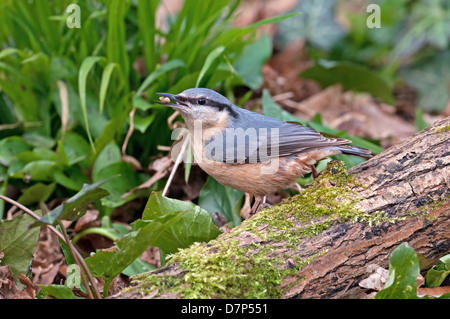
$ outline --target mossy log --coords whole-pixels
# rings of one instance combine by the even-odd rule
[[[341,162],[332,161],[312,185],[299,194],[260,212],[229,232],[208,243],[196,244],[175,254],[165,266],[158,270],[135,277],[131,286],[118,293],[114,298],[347,298],[361,298],[366,292],[357,284],[363,279],[369,277],[368,268],[372,263],[388,269],[389,254],[403,242],[408,242],[421,258],[424,269],[429,268],[437,259],[450,252],[450,116],[367,161],[347,171]]]

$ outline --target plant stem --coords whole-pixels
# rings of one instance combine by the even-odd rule
[[[77,256],[75,252],[75,248],[71,242],[69,237],[68,236],[65,228],[61,221],[59,221],[59,224],[66,240],[66,243],[75,261],[78,266],[80,265],[80,261]],[[87,293],[89,297],[89,299],[94,299],[91,289],[90,289],[83,271],[80,271],[80,274],[84,285],[85,285]]]

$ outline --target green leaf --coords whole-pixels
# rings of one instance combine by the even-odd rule
[[[120,70],[121,75],[120,78],[125,79],[124,83],[128,86],[128,81],[130,70],[129,57],[126,45],[126,36],[125,32],[126,24],[125,25],[126,16],[130,3],[120,0],[112,0],[107,2],[108,10],[108,28],[106,44],[106,56],[109,61],[118,65]]]
[[[86,176],[82,173],[79,167],[75,166],[64,167],[64,169],[57,167],[53,172],[53,177],[54,181],[66,188],[71,190],[78,191],[82,188],[84,184],[86,184],[90,182]]]
[[[302,12],[292,12],[294,13],[289,13],[273,17],[261,20],[250,25],[246,27],[243,28],[245,29],[251,29],[256,28],[269,24],[277,23],[288,19],[296,16],[300,14]]]
[[[26,206],[33,203],[46,202],[56,188],[56,183],[47,184],[38,183],[24,190],[22,195],[19,197],[18,202]]]
[[[218,59],[223,53],[225,49],[225,47],[223,46],[219,46],[210,52],[205,60],[205,61],[202,67],[196,83],[196,87],[204,87],[205,85],[211,77],[213,72],[214,72],[219,64],[220,60]]]
[[[131,264],[150,246],[154,246],[156,242],[164,232],[167,229],[174,223],[178,221],[184,214],[184,212],[175,212],[148,222],[140,228],[125,235],[117,241],[117,247],[108,251],[100,251],[91,256],[86,259],[86,263],[94,276],[105,278],[105,290],[107,291],[110,282],[119,274],[123,271]]]
[[[366,92],[375,97],[380,98],[384,103],[393,104],[394,100],[392,95],[392,91],[390,87],[383,78],[376,73],[363,66],[349,63],[347,62],[336,62],[322,60],[315,62],[315,65],[307,69],[301,73],[303,77],[317,81],[323,88],[339,83],[342,84],[344,91]]]
[[[197,205],[187,202],[168,198],[163,196],[159,193],[153,192],[150,197],[144,210],[142,220],[153,220],[157,218],[163,217],[178,211],[184,211],[185,213],[181,218],[162,234],[153,245],[160,248],[166,253],[175,253],[180,248],[185,248],[195,242],[205,242],[214,239],[221,233],[212,220],[209,213]]]
[[[426,286],[432,288],[439,287],[445,279],[450,273],[450,254],[449,254],[439,259],[437,264],[428,271],[426,275]]]
[[[241,223],[242,219],[240,215],[240,210],[244,194],[242,191],[237,190],[224,186],[211,177],[208,177],[208,180],[201,190],[199,196],[198,205],[210,213],[212,218],[215,212],[217,212],[225,217],[227,223],[231,223],[232,227],[239,225]]]
[[[28,229],[30,225],[34,220],[31,216],[25,214],[10,220],[0,220],[0,252],[4,252],[4,256],[0,261],[0,265],[9,265],[13,275],[17,282],[20,274],[26,274],[28,268],[31,264],[34,253],[37,247],[40,228]]]
[[[90,148],[88,142],[80,135],[71,131],[67,131],[63,143],[63,147],[67,158],[69,162],[69,165],[73,165],[80,162],[84,163],[83,162],[90,153]]]
[[[139,34],[143,41],[143,48],[147,70],[151,70],[155,66],[157,59],[157,53],[155,49],[155,38],[157,30],[155,16],[159,1],[151,0],[141,0],[138,2],[137,13],[139,32]]]
[[[142,116],[138,114],[135,115],[133,119],[134,126],[136,130],[140,131],[141,133],[145,133],[145,132],[150,125],[152,124],[156,117],[156,113],[154,112],[147,116]]]
[[[131,162],[116,162],[100,169],[93,177],[94,182],[95,181],[110,179],[101,187],[108,191],[109,195],[102,199],[102,203],[106,206],[113,207],[119,206],[135,197],[135,193],[130,194],[128,197],[122,198],[123,194],[128,192],[132,189],[140,184],[139,175],[133,170]],[[113,176],[115,178],[108,179]]]
[[[52,181],[54,168],[58,165],[54,161],[44,160],[37,160],[26,164],[20,171],[10,175],[15,178],[21,178],[30,177],[32,181]]]
[[[117,65],[118,67],[117,63],[108,63],[104,70],[103,70],[101,82],[100,86],[99,101],[99,108],[100,114],[102,114],[104,106],[105,96],[106,98],[106,92],[108,87],[112,72]]]
[[[0,164],[7,166],[9,166],[14,159],[17,154],[27,151],[31,150],[31,146],[22,138],[18,136],[12,136],[0,140]]]
[[[261,69],[264,64],[269,58],[272,52],[272,43],[270,38],[264,33],[259,40],[246,46],[244,49],[243,54],[238,58],[234,64],[234,68],[245,84],[254,90],[258,89],[262,84],[263,82]]]
[[[440,111],[445,108],[450,97],[449,89],[450,85],[450,66],[448,62],[450,59],[450,52],[444,50],[444,52],[437,54],[425,59],[422,59],[415,64],[404,69],[400,73],[409,85],[410,85],[418,91],[419,95],[418,103],[419,107],[425,111],[431,112],[434,111]]]
[[[185,63],[181,60],[176,59],[167,62],[147,76],[147,77],[144,81],[140,86],[136,92],[135,97],[139,96],[142,92],[146,90],[152,83],[162,75],[174,69],[179,68],[186,67]]]
[[[417,277],[420,272],[419,262],[416,254],[413,248],[406,243],[403,243],[392,252],[389,261],[389,277],[384,289],[377,293],[375,297],[377,299],[417,299]]]
[[[128,266],[122,271],[123,274],[130,277],[139,274],[146,272],[148,272],[156,269],[157,268],[152,265],[151,265],[146,262],[142,261],[140,257],[137,258],[137,259]]]
[[[303,0],[298,2],[292,11],[301,12],[297,17],[281,21],[278,26],[278,31],[275,38],[278,42],[278,46],[282,47],[298,39],[303,39],[314,46],[326,50],[330,49],[336,42],[344,36],[345,32],[341,26],[336,21],[335,16],[337,0],[332,0],[324,1],[319,4],[316,0]]]
[[[93,184],[85,184],[80,191],[65,202],[59,205],[40,219],[32,224],[33,227],[50,224],[55,225],[61,220],[76,220],[85,214],[86,207],[90,204],[108,195],[109,192],[99,187],[108,180],[102,180]]]
[[[90,132],[86,106],[86,96],[87,76],[94,65],[96,63],[102,59],[102,57],[91,56],[86,58],[80,66],[78,79],[79,93],[81,103],[81,107],[84,119],[84,123],[86,127],[86,131],[90,144],[95,153],[95,148],[92,137]]]
[[[121,155],[120,150],[116,143],[113,141],[111,142],[105,146],[98,156],[96,160],[92,169],[92,174],[94,181],[100,180],[102,178],[97,178],[97,175],[100,170],[105,167],[111,164],[115,163],[120,162],[120,159]]]
[[[423,115],[423,111],[421,108],[417,108],[416,110],[415,117],[415,121],[416,131],[418,132],[428,127],[429,125],[425,120]]]
[[[37,296],[40,299],[50,299],[50,297],[52,297],[58,299],[81,299],[83,298],[77,296],[73,293],[72,289],[64,285],[60,285],[52,284],[47,286],[41,285],[37,285],[40,287],[40,291]]]

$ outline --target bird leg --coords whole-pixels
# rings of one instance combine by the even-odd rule
[[[263,199],[261,196],[255,196],[255,199],[253,205],[249,214],[248,217],[249,218],[255,214],[256,214],[258,208],[260,204]]]
[[[251,210],[249,214],[249,217],[253,216],[253,215],[262,210],[265,208],[272,206],[266,202],[267,195],[263,197],[259,196],[255,196],[255,200]]]
[[[314,165],[311,165],[311,168],[313,179],[316,179],[320,174],[316,169]]]
[[[249,193],[245,193],[245,199],[244,204],[240,211],[240,214],[243,219],[247,219],[248,218],[251,211],[251,202],[254,196]]]

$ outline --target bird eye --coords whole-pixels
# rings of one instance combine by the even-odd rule
[[[205,105],[206,103],[206,98],[202,97],[198,99],[197,103],[200,105]]]

